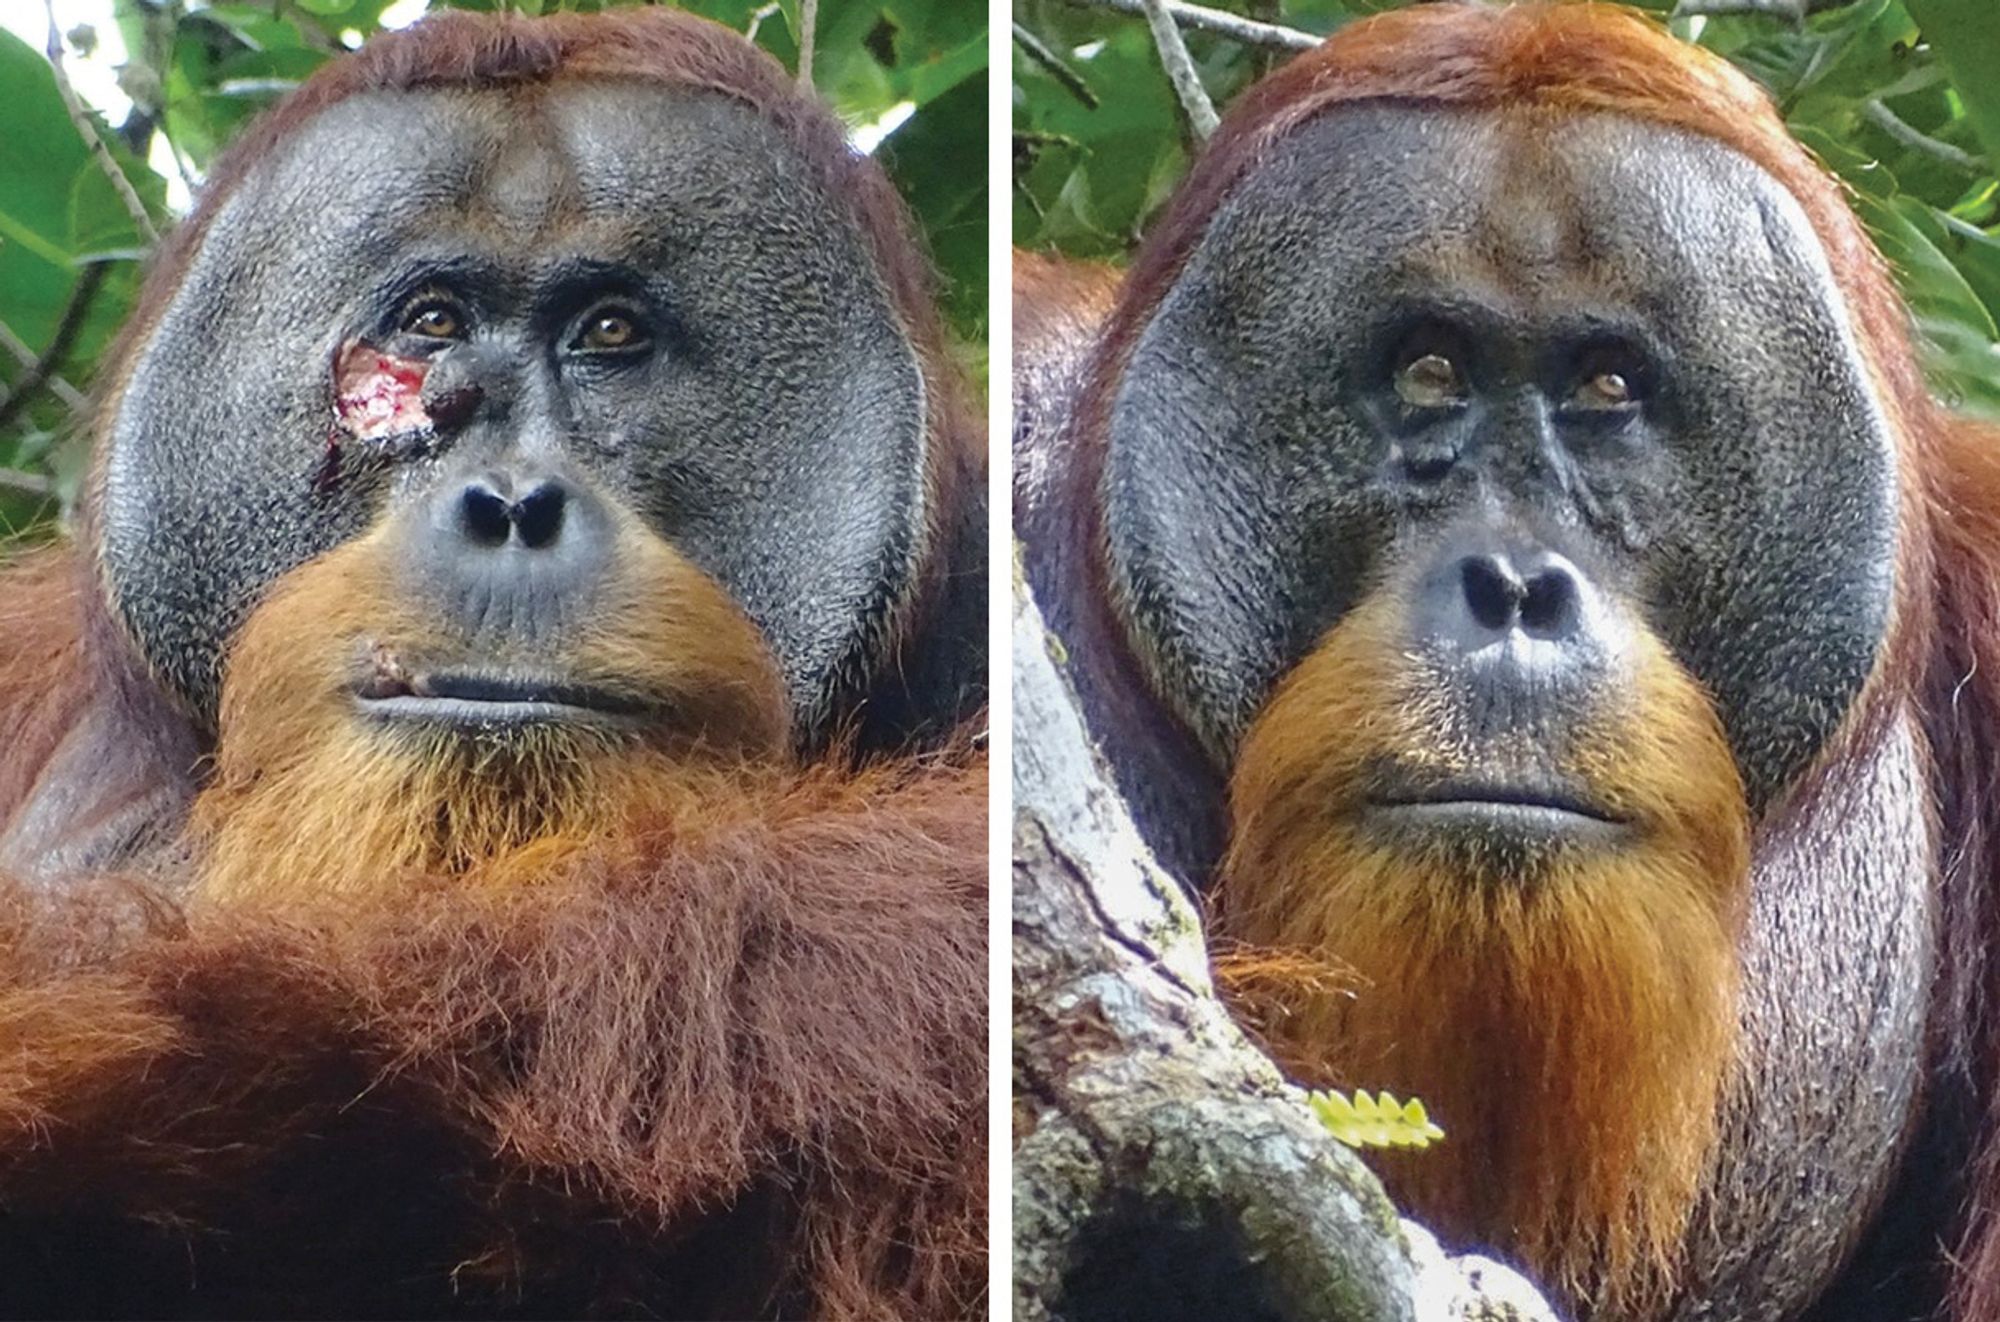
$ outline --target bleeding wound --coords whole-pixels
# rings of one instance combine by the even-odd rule
[[[333,359],[334,421],[327,434],[325,452],[313,480],[314,491],[325,495],[339,488],[346,464],[345,446],[349,441],[368,442],[385,449],[399,442],[427,443],[433,433],[433,424],[421,396],[429,365],[428,361],[388,355],[357,338],[344,344]]]
[[[420,396],[429,365],[427,361],[389,355],[358,339],[343,344],[334,361],[335,411],[340,428],[355,441],[385,441],[415,432],[429,432],[432,423]]]

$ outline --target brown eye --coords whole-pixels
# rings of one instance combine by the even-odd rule
[[[403,330],[409,333],[437,339],[453,339],[461,335],[462,321],[456,309],[447,302],[431,300],[416,304],[403,319]]]
[[[589,350],[614,351],[633,347],[643,340],[640,329],[632,318],[620,312],[603,312],[590,317],[579,341],[580,347]]]
[[[1585,378],[1573,390],[1569,402],[1572,407],[1583,409],[1606,410],[1622,408],[1634,402],[1635,392],[1631,382],[1624,373],[1612,370],[1601,370]]]
[[[1452,360],[1440,353],[1427,352],[1409,361],[1396,372],[1394,382],[1396,393],[1408,405],[1414,408],[1429,409],[1448,407],[1463,401],[1465,393],[1464,381],[1459,370]]]

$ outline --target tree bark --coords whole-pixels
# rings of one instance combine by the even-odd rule
[[[1064,670],[1064,654],[1016,572],[1014,623],[1014,1320],[1021,1322],[1231,1317],[1256,1322],[1552,1322],[1553,1313],[1512,1271],[1475,1258],[1448,1259],[1423,1230],[1403,1221],[1361,1159],[1331,1136],[1271,1061],[1240,1031],[1214,993],[1198,913],[1181,887],[1152,861],[1091,743]]]

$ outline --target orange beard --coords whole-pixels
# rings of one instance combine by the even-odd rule
[[[1285,679],[1244,740],[1232,781],[1232,844],[1221,869],[1213,928],[1228,948],[1217,970],[1241,1011],[1291,1069],[1315,1083],[1420,1096],[1449,1136],[1440,1148],[1378,1160],[1393,1194],[1445,1236],[1515,1254],[1575,1300],[1630,1307],[1664,1289],[1707,1164],[1735,1042],[1739,936],[1746,904],[1749,824],[1740,780],[1710,702],[1653,637],[1636,627],[1624,688],[1584,717],[1557,764],[1631,828],[1619,845],[1560,847],[1507,857],[1371,839],[1356,820],[1361,772],[1385,753],[1458,771],[1469,763],[1467,738],[1434,697],[1421,660],[1403,654],[1395,611],[1379,597],[1356,611]]]
[[[719,586],[657,539],[628,527],[620,539],[621,577],[610,599],[564,648],[572,677],[657,700],[671,724],[645,733],[552,726],[495,735],[385,727],[358,714],[352,693],[355,657],[373,645],[419,649],[438,635],[435,625],[386,589],[388,545],[380,533],[359,540],[291,572],[252,615],[230,654],[220,716],[215,776],[194,807],[191,835],[199,896],[213,902],[325,897],[466,880],[502,884],[531,879],[590,840],[628,834],[635,822],[670,823],[745,776],[784,765],[789,722],[781,680],[759,631]]]

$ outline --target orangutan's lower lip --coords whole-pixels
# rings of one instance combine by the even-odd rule
[[[1379,786],[1367,801],[1368,815],[1379,827],[1421,839],[1457,838],[1533,844],[1562,842],[1609,843],[1626,837],[1630,822],[1555,779],[1536,778],[1533,783],[1464,778],[1441,781],[1403,782],[1392,776],[1389,784]]]
[[[1626,823],[1604,815],[1546,803],[1487,798],[1452,798],[1407,802],[1373,803],[1374,810],[1409,825],[1427,824],[1437,828],[1467,828],[1504,833],[1523,832],[1572,834],[1622,831]]]
[[[1576,794],[1561,789],[1480,783],[1448,782],[1422,789],[1376,796],[1372,801],[1378,807],[1393,809],[1460,811],[1488,808],[1499,810],[1518,809],[1525,813],[1576,817],[1612,825],[1621,825],[1623,819]]]
[[[435,672],[406,676],[379,670],[355,689],[357,701],[364,712],[380,718],[469,727],[488,727],[545,724],[629,725],[640,721],[645,707],[625,696],[597,687],[541,677]]]

